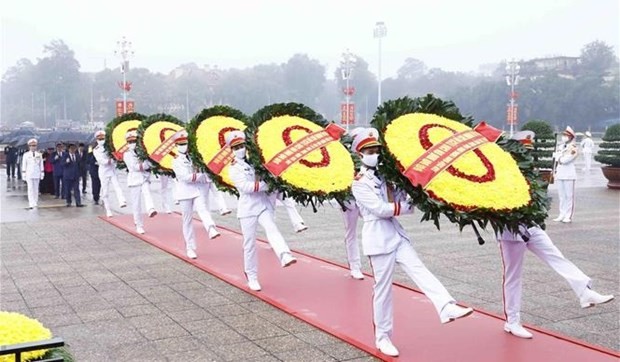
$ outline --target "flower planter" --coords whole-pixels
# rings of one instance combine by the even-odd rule
[[[607,187],[613,189],[620,189],[620,167],[606,166],[601,168],[603,174],[608,180],[608,182]]]

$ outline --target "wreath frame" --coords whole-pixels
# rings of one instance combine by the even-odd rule
[[[127,168],[123,160],[117,160],[112,153],[116,151],[113,147],[112,135],[113,131],[120,123],[131,120],[137,120],[142,122],[148,117],[144,115],[139,113],[134,112],[132,113],[127,113],[117,117],[110,121],[106,126],[105,130],[106,134],[105,138],[104,149],[108,156],[116,161],[116,168],[122,170],[126,170]]]
[[[382,161],[378,166],[379,171],[390,181],[407,192],[411,196],[411,201],[423,214],[420,221],[432,221],[436,227],[440,230],[440,219],[442,215],[452,223],[457,224],[461,232],[465,226],[475,224],[485,229],[489,226],[497,233],[506,229],[517,233],[520,225],[524,224],[528,226],[539,225],[544,228],[550,204],[550,199],[547,195],[546,185],[534,167],[534,160],[530,152],[519,142],[503,136],[495,143],[503,150],[510,153],[530,187],[530,203],[522,207],[505,211],[488,208],[478,208],[466,211],[455,209],[446,203],[432,198],[421,186],[413,186],[404,175],[400,172],[398,163],[387,147],[382,147],[381,154]],[[385,145],[384,133],[387,127],[392,121],[403,115],[414,113],[426,113],[435,114],[461,123],[472,128],[474,120],[472,116],[463,116],[456,105],[451,101],[445,101],[431,94],[425,96],[416,98],[404,97],[384,102],[377,110],[373,117],[371,124],[379,130],[381,142]]]
[[[274,176],[262,165],[266,162],[263,158],[257,143],[257,134],[259,126],[270,119],[281,116],[296,116],[314,123],[324,128],[330,124],[323,116],[316,112],[306,105],[299,103],[290,102],[272,104],[259,109],[251,118],[248,126],[245,131],[246,137],[247,158],[249,163],[254,167],[258,176],[268,184],[270,193],[276,191],[283,193],[284,197],[289,197],[293,199],[304,206],[311,205],[315,213],[317,210],[317,205],[322,205],[326,200],[334,199],[340,202],[344,202],[352,197],[350,184],[346,190],[326,193],[327,192],[310,192],[285,182],[280,178]],[[345,144],[342,145],[348,150]],[[342,143],[342,139],[338,142]]]
[[[162,175],[175,177],[174,171],[161,166],[158,162],[150,158],[144,145],[143,138],[145,130],[153,124],[160,121],[173,123],[178,125],[185,129],[186,125],[185,123],[174,116],[162,113],[159,113],[148,116],[145,120],[143,120],[138,129],[138,134],[136,150],[136,154],[141,161],[145,161],[148,160],[151,164],[151,173],[158,175]]]
[[[200,125],[209,118],[219,116],[231,117],[244,123],[247,129],[249,121],[249,117],[239,110],[229,106],[223,105],[219,105],[204,109],[190,120],[187,126],[188,137],[189,141],[189,155],[194,165],[198,166],[201,171],[207,173],[215,184],[218,190],[228,193],[237,197],[239,197],[239,193],[235,187],[224,182],[221,176],[213,172],[207,167],[198,151],[197,141],[197,130]]]

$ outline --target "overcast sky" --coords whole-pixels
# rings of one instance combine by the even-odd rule
[[[480,64],[492,63],[511,58],[526,59],[556,55],[578,56],[583,45],[598,39],[612,45],[617,53],[620,45],[620,0],[402,0],[315,0],[311,1],[277,0],[244,0],[198,1],[180,0],[161,2],[108,0],[104,1],[74,0],[6,0],[0,4],[2,53],[0,70],[2,74],[19,59],[25,57],[33,61],[42,56],[43,45],[54,39],[62,39],[73,49],[83,71],[100,71],[106,61],[108,67],[116,67],[119,60],[113,56],[117,41],[124,35],[133,42],[135,55],[131,60],[132,65],[167,73],[180,64],[194,62],[201,66],[206,64],[217,65],[221,68],[251,66],[258,63],[284,62],[295,53],[305,53],[329,67],[327,76],[331,77],[343,51],[348,48],[368,61],[373,72],[377,71],[378,43],[373,37],[373,26],[378,21],[385,21],[389,34],[383,41],[383,77],[393,76],[406,57],[420,58],[430,67],[464,71],[476,70]]]

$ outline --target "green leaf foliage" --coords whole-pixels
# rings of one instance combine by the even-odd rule
[[[189,155],[194,165],[198,166],[201,171],[208,173],[218,189],[238,197],[239,195],[237,189],[228,185],[222,181],[222,178],[208,169],[198,151],[197,144],[197,138],[196,131],[202,122],[211,117],[220,116],[230,117],[241,121],[247,125],[248,123],[248,117],[240,111],[232,107],[220,105],[204,109],[197,115],[191,119],[187,126],[188,137],[189,141]]]
[[[186,124],[174,116],[160,113],[161,114],[154,114],[143,120],[138,129],[138,140],[136,148],[136,154],[141,161],[149,160],[151,164],[151,169],[150,171],[156,175],[165,175],[174,177],[174,172],[160,166],[159,163],[150,158],[143,143],[143,136],[146,129],[154,123],[162,121],[163,122],[168,122],[173,123],[185,128]]]
[[[609,127],[608,127],[603,137],[603,142],[599,146],[600,149],[595,157],[594,156],[595,160],[603,164],[614,167],[620,167],[620,124],[615,124]]]
[[[413,186],[406,177],[402,175],[395,157],[384,146],[381,156],[382,161],[378,167],[380,173],[411,196],[413,204],[422,211],[421,221],[432,221],[439,230],[441,216],[458,225],[461,230],[466,226],[474,223],[485,229],[488,224],[496,232],[506,229],[517,231],[519,224],[533,225],[537,224],[543,226],[546,218],[549,205],[545,184],[539,176],[533,165],[534,160],[529,151],[517,141],[503,137],[497,143],[503,150],[510,153],[530,185],[531,203],[518,209],[506,211],[480,208],[468,211],[456,210],[449,205],[431,198],[426,191],[419,186]],[[381,141],[385,144],[384,133],[390,122],[403,115],[414,113],[429,113],[436,114],[472,127],[473,123],[473,117],[461,115],[459,110],[453,102],[443,100],[429,94],[423,97],[413,99],[406,97],[385,102],[376,112],[371,124],[380,131]]]
[[[521,130],[527,130],[535,132],[535,137],[533,145],[534,149],[530,152],[534,160],[534,168],[541,170],[551,170],[553,167],[553,161],[552,157],[556,147],[556,135],[548,122],[543,120],[532,120],[523,124]]]
[[[115,118],[107,124],[105,129],[106,135],[104,146],[104,148],[109,157],[115,159],[112,153],[116,151],[113,146],[112,139],[112,135],[113,131],[117,125],[125,121],[130,120],[136,120],[143,121],[147,118],[145,115],[138,113],[128,113]],[[121,160],[116,160],[117,164],[117,169],[126,169],[125,163]]]

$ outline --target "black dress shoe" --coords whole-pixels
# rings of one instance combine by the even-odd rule
[[[76,207],[81,207],[79,208],[84,207],[86,206],[82,204],[77,204]]]
[[[95,201],[94,202],[95,205],[99,205],[99,201],[97,200]]]
[[[66,204],[66,207],[71,207],[71,204]]]

